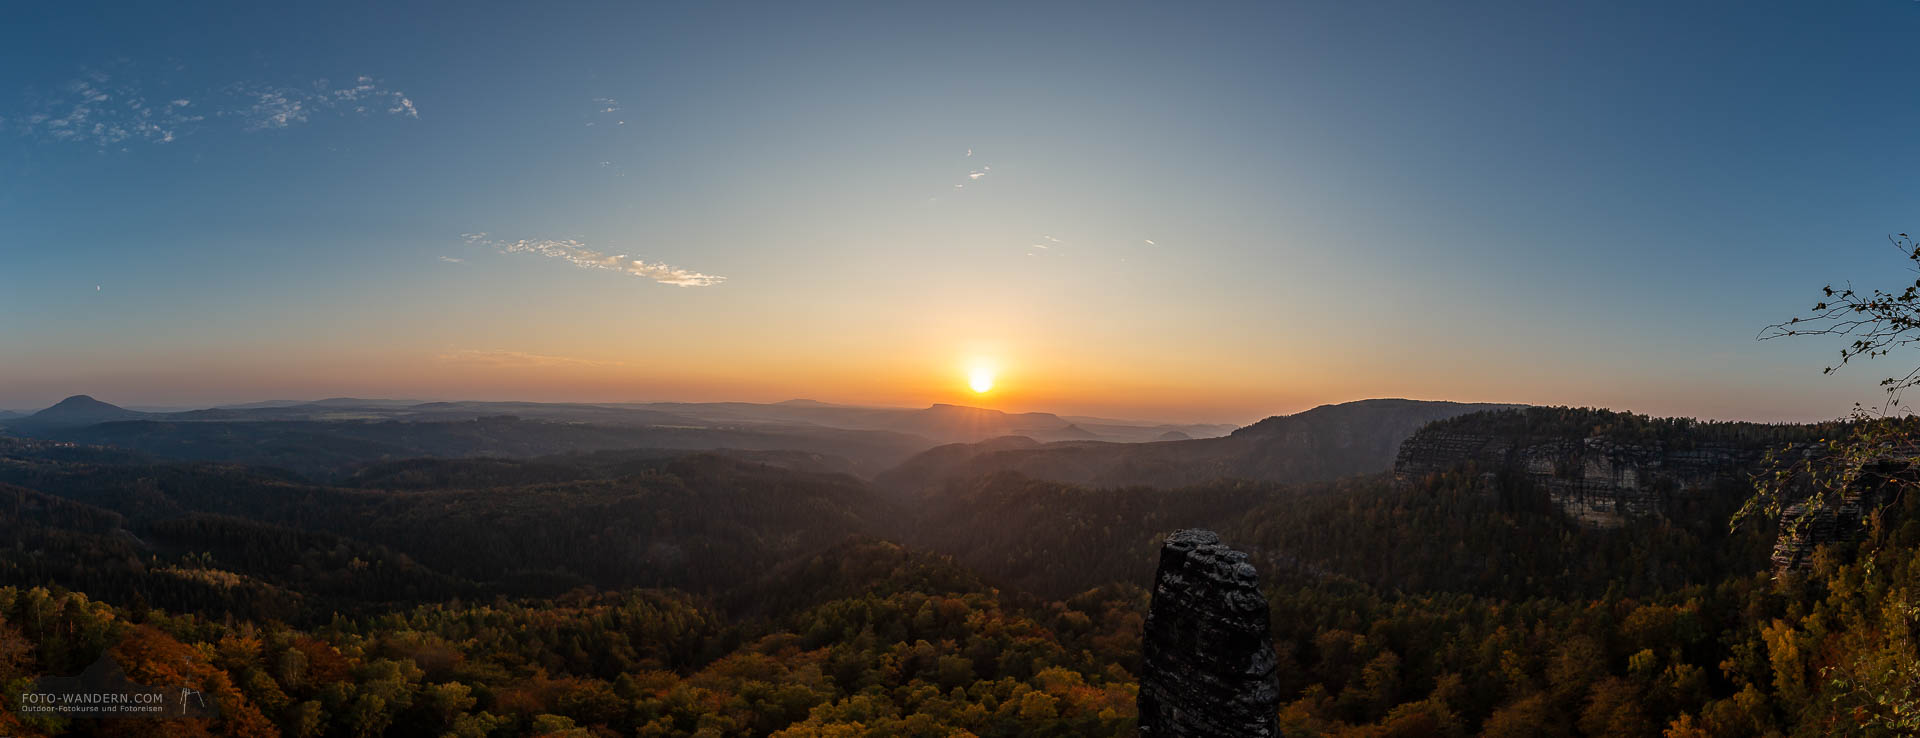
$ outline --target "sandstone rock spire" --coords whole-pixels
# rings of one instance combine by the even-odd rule
[[[1257,573],[1244,554],[1221,543],[1217,533],[1191,528],[1168,535],[1162,550],[1143,639],[1144,658],[1138,699],[1140,735],[1147,738],[1258,738],[1278,735],[1276,665],[1267,603],[1259,590]]]

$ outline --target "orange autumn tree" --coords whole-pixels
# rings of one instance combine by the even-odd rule
[[[103,721],[102,729],[132,731],[126,734],[175,736],[182,737],[214,735],[268,738],[279,735],[279,731],[235,686],[230,675],[210,662],[206,651],[182,643],[166,633],[148,625],[131,627],[124,639],[109,649],[109,653],[133,682],[151,685],[180,685],[199,690],[218,706],[219,715],[213,718],[154,721]]]

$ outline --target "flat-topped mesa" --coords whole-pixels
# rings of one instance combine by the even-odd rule
[[[1143,637],[1143,667],[1138,696],[1140,734],[1145,738],[1253,738],[1278,735],[1277,718],[1279,698],[1268,605],[1258,586],[1258,577],[1246,554],[1223,545],[1215,532],[1190,528],[1169,535],[1162,549]]]

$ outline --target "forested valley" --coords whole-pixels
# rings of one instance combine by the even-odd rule
[[[1734,475],[1686,496],[1686,505],[1613,529],[1574,524],[1527,478],[1470,466],[1408,480],[1384,472],[1293,484],[1226,479],[1183,487],[1087,487],[993,469],[903,493],[852,476],[709,453],[599,452],[528,458],[430,458],[371,463],[333,484],[262,466],[166,460],[100,446],[4,437],[0,450],[0,682],[15,696],[40,677],[74,675],[107,653],[136,683],[187,683],[218,699],[219,715],[201,720],[107,721],[5,712],[0,734],[930,736],[1133,735],[1141,633],[1159,538],[1176,528],[1209,527],[1254,556],[1272,610],[1286,735],[1879,735],[1911,730],[1916,715],[1913,585],[1920,580],[1920,523],[1904,500],[1873,514],[1863,542],[1823,546],[1808,570],[1774,578],[1766,563],[1777,530],[1767,521],[1727,524],[1751,488]],[[1525,420],[1534,434],[1717,441],[1748,430],[1665,424],[1611,412],[1532,413],[1456,420],[1466,430]]]

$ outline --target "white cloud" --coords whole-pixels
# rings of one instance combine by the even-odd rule
[[[615,99],[608,97],[600,97],[592,100],[600,113],[610,113],[617,112],[622,109]]]
[[[1147,239],[1143,241],[1148,245],[1157,245],[1154,240],[1148,239]]]
[[[991,172],[991,166],[982,165],[977,168],[969,168],[962,182],[954,184],[953,189],[958,190],[965,189],[965,185],[971,183],[977,183]],[[969,147],[966,151],[966,157],[970,158],[974,157],[974,150]],[[938,198],[930,198],[931,202]]]
[[[666,284],[684,287],[703,287],[716,285],[724,281],[725,277],[705,274],[660,263],[631,258],[626,254],[612,255],[589,248],[582,242],[575,240],[522,240],[509,242],[486,239],[486,233],[470,233],[461,235],[469,244],[491,247],[503,253],[526,253],[564,260],[578,267],[620,272]]]
[[[104,147],[131,141],[172,142],[183,128],[203,118],[181,110],[185,105],[169,104],[154,108],[134,87],[116,83],[106,73],[92,72],[63,86],[58,94],[39,101],[35,111],[21,118],[21,130],[29,135],[60,141],[83,143]]]
[[[307,121],[309,113],[303,100],[279,91],[255,93],[256,99],[241,115],[248,130],[259,130],[271,128],[282,128]]]
[[[325,80],[317,80],[306,88],[289,87],[243,86],[238,88],[241,106],[218,113],[239,117],[245,129],[253,131],[284,128],[310,121],[315,114],[345,112],[364,115],[372,111],[369,105],[384,108],[387,113],[417,119],[418,111],[413,101],[402,92],[384,87],[371,77],[365,75],[356,78],[352,86],[334,87]]]
[[[35,137],[107,147],[138,141],[168,144],[212,118],[236,121],[242,130],[252,131],[292,127],[328,113],[367,113],[372,109],[384,109],[390,114],[418,118],[415,102],[401,92],[384,87],[372,77],[359,76],[351,86],[334,87],[322,79],[302,88],[251,84],[232,84],[194,96],[154,96],[161,101],[149,104],[142,88],[162,87],[118,79],[104,72],[92,71],[62,86],[57,94],[32,101],[25,115],[12,117],[15,130]]]
[[[451,257],[442,255],[438,257],[441,261],[449,263],[464,263],[466,259],[457,257]]]

